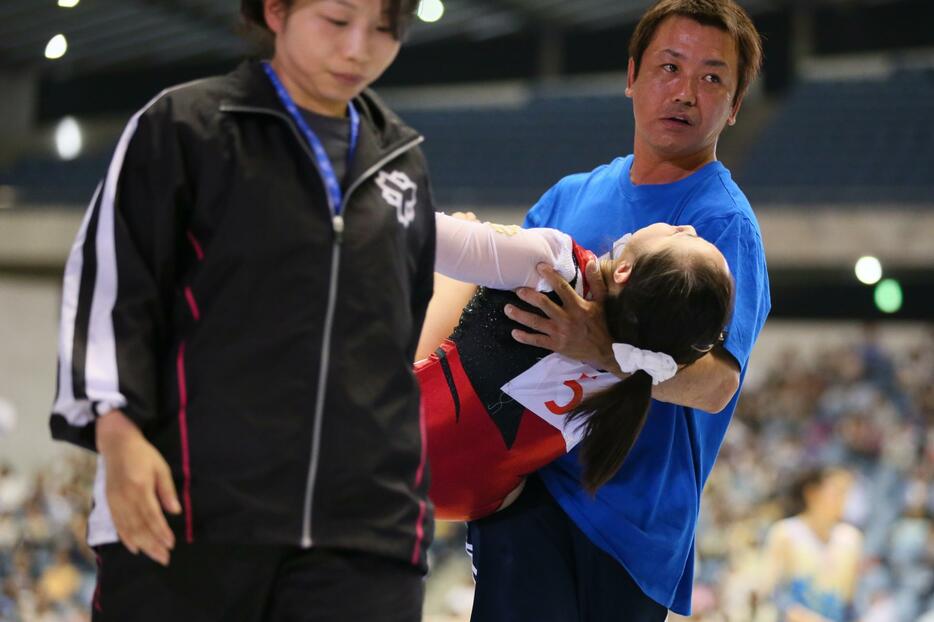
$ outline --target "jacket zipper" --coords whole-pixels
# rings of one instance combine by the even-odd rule
[[[335,215],[333,219],[335,238],[332,255],[332,267],[319,373],[319,380],[314,418],[314,429],[312,441],[312,451],[309,468],[304,506],[303,529],[301,544],[303,548],[310,548],[313,544],[311,529],[313,501],[316,484],[320,453],[321,431],[330,358],[330,340],[333,328],[333,323],[336,304],[340,244],[343,240],[344,222],[342,215]],[[351,196],[367,179],[384,166],[401,155],[423,142],[424,138],[420,136],[394,150],[379,160],[353,182],[344,195],[341,213],[344,213]]]
[[[311,532],[313,501],[319,465],[321,433],[330,359],[330,346],[336,307],[340,254],[344,231],[344,220],[342,214],[335,215],[332,207],[331,211],[334,236],[328,297],[325,319],[313,424],[312,446],[304,501],[301,543],[302,548],[310,548],[313,544]],[[387,154],[370,167],[351,184],[343,198],[341,213],[343,213],[353,193],[370,177],[382,167],[424,141],[424,137],[418,136]],[[307,144],[301,137],[290,118],[278,111],[257,107],[221,105],[221,111],[258,113],[274,116],[286,122],[319,174],[317,163]]]

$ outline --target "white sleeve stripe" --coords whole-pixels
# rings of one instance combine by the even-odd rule
[[[126,398],[121,394],[112,314],[118,291],[114,221],[114,212],[118,183],[129,144],[136,131],[140,117],[161,98],[168,93],[194,83],[190,82],[163,91],[151,100],[130,119],[119,140],[102,186],[98,186],[66,264],[59,343],[59,389],[53,412],[63,415],[70,425],[83,426],[93,421],[92,402],[103,402],[116,407],[126,406]],[[89,321],[84,369],[86,399],[76,399],[72,385],[73,345],[83,263],[83,246],[90,241],[86,239],[88,224],[95,209],[99,209],[97,228],[94,244],[96,260],[96,273]],[[100,194],[100,207],[96,205]]]
[[[73,346],[81,276],[83,265],[83,249],[88,226],[92,214],[97,205],[101,187],[100,183],[96,189],[70,251],[64,271],[62,302],[58,347],[59,356],[58,367],[59,388],[53,408],[54,412],[61,414],[72,424],[81,425],[88,423],[90,415],[89,409],[76,408],[72,382]]]
[[[128,147],[138,125],[139,118],[149,105],[131,118],[119,140],[104,183],[95,243],[97,269],[88,329],[87,352],[85,364],[85,390],[89,400],[107,402],[115,405],[127,403],[119,390],[119,374],[116,357],[116,349],[112,313],[117,297],[118,285],[115,242],[114,209],[119,179]]]

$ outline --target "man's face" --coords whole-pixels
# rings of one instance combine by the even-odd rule
[[[632,98],[636,125],[636,152],[650,153],[661,159],[667,160],[690,157],[706,152],[713,159],[718,138],[727,123],[734,124],[741,100],[733,101],[738,81],[738,52],[735,42],[728,33],[718,28],[703,25],[687,17],[673,16],[664,20],[658,27],[642,58],[639,74],[635,77],[634,61],[630,58],[627,94]]]

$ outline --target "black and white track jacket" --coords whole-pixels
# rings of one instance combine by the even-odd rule
[[[411,370],[414,352],[432,287],[436,225],[420,135],[405,125],[369,91],[354,100],[362,119],[356,156],[348,172],[342,220],[331,216],[324,186],[307,145],[257,63],[246,63],[229,75],[186,84],[163,92],[130,120],[81,226],[65,269],[57,393],[50,425],[53,436],[94,450],[95,418],[117,407],[138,425],[171,466],[184,512],[169,522],[182,541],[228,541],[345,548],[397,558],[423,568],[432,531],[417,383]],[[89,530],[91,545],[117,541],[104,494],[103,466],[99,463]]]

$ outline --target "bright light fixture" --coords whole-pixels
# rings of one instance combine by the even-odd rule
[[[429,23],[436,22],[441,19],[444,13],[445,9],[443,2],[440,0],[421,0],[417,10],[417,17],[423,21]]]
[[[48,59],[53,60],[61,58],[67,51],[68,46],[65,36],[61,34],[57,34],[48,41],[45,50],[45,57]]]
[[[83,138],[81,129],[76,120],[72,117],[64,117],[55,128],[55,145],[56,151],[61,159],[66,160],[70,160],[75,158],[81,153],[83,145]]]
[[[17,414],[15,406],[10,402],[0,398],[0,439],[10,434],[15,430],[17,421]]]
[[[62,8],[73,8],[78,5],[80,0],[58,0],[57,5]]]
[[[857,261],[855,267],[855,273],[858,280],[862,283],[868,285],[875,285],[882,277],[883,271],[881,263],[876,257],[870,256],[864,256]]]
[[[893,314],[897,312],[901,309],[903,302],[903,292],[899,282],[893,279],[884,279],[876,287],[874,293],[874,300],[878,309],[885,313]]]

